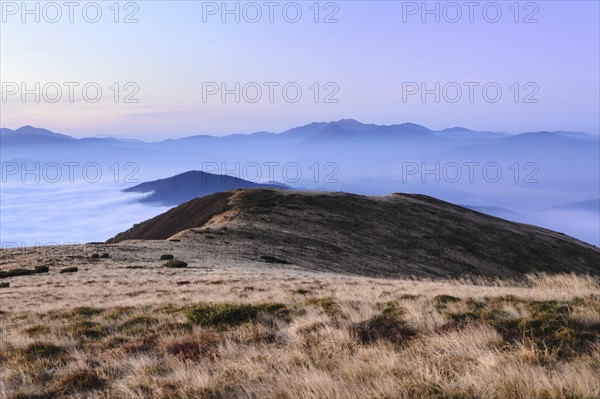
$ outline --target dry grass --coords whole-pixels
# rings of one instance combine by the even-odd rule
[[[59,274],[66,265],[57,254],[48,273],[11,278],[11,286],[0,291],[0,397],[8,398],[307,398],[599,398],[600,390],[600,285],[594,278],[571,275],[532,275],[520,283],[495,280],[465,281],[384,280],[294,270],[291,266],[213,261],[199,263],[191,254],[178,252],[177,247],[156,249],[153,253],[132,253],[129,262],[115,254],[104,260],[79,259],[77,274]],[[187,269],[162,269],[160,256],[168,252],[191,262]],[[18,259],[8,257],[6,267],[18,266]],[[127,269],[133,264],[144,268]]]

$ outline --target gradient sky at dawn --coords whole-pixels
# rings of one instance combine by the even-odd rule
[[[65,87],[61,101],[35,103],[31,95],[23,103],[18,95],[3,99],[0,126],[14,128],[28,124],[80,137],[105,134],[152,140],[203,133],[220,134],[266,130],[275,132],[314,121],[354,118],[364,122],[387,124],[411,121],[436,129],[458,126],[481,130],[516,132],[547,130],[570,130],[598,134],[600,101],[600,6],[598,1],[497,2],[503,13],[498,23],[486,22],[482,9],[491,2],[479,2],[469,23],[468,7],[461,6],[462,18],[454,24],[444,20],[443,10],[438,24],[431,15],[421,23],[422,14],[402,15],[423,2],[363,1],[319,2],[319,23],[314,23],[314,1],[298,2],[303,15],[297,23],[287,22],[282,15],[284,0],[274,9],[274,23],[268,22],[268,9],[261,0],[257,2],[263,14],[259,22],[235,21],[232,15],[223,24],[220,13],[203,17],[203,11],[223,7],[223,2],[179,1],[154,1],[120,2],[120,20],[136,9],[137,24],[114,23],[113,1],[99,2],[103,14],[98,23],[85,22],[81,10],[86,2],[80,2],[74,13],[75,23],[69,23],[65,7],[60,22],[34,21],[32,16],[23,24],[20,11],[12,16],[12,3],[20,7],[22,3],[2,1],[2,22],[0,30],[0,81],[43,85],[49,82],[97,82],[104,91],[98,103],[86,103],[76,89],[74,102],[68,102]],[[276,88],[274,102],[267,101],[265,87],[261,101],[235,103],[231,95],[224,104],[218,95],[202,101],[203,82],[234,83],[262,82],[297,83],[304,91],[298,103],[287,103]],[[504,92],[497,103],[487,102],[476,88],[474,102],[468,102],[466,87],[460,102],[435,101],[431,94],[424,104],[418,94],[403,101],[403,82],[425,83],[430,87],[451,82],[497,83]],[[138,104],[115,103],[110,88],[115,83],[136,82]],[[332,90],[319,89],[320,101],[315,104],[311,85],[332,83],[339,88],[337,103],[323,103],[323,97]],[[535,86],[535,103],[522,102]],[[333,12],[338,23],[322,23],[326,15]],[[514,83],[519,82],[519,102],[514,102]],[[537,23],[523,23],[529,14]],[[515,24],[515,8],[519,8],[519,22]],[[447,9],[447,17],[454,18],[454,10]],[[449,2],[438,2],[440,10]],[[435,8],[436,2],[429,1],[428,7]],[[39,2],[40,10],[49,2]],[[226,2],[232,9],[236,2]]]

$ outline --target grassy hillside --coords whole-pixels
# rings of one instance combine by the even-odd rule
[[[7,398],[159,398],[440,398],[596,398],[600,396],[600,303],[598,279],[573,275],[531,275],[519,284],[487,279],[474,282],[451,280],[386,280],[284,269],[251,263],[240,267],[207,263],[205,267],[163,268],[164,261],[137,263],[119,261],[111,257],[80,264],[76,273],[61,273],[52,266],[48,273],[12,277],[9,288],[2,288],[2,340],[0,344],[0,396]]]
[[[422,195],[395,194],[383,197],[371,197],[341,193],[302,192],[261,189],[228,192],[193,200],[138,225],[108,241],[114,243],[135,239],[177,239],[187,243],[188,247],[227,245],[244,257],[257,260],[265,256],[309,270],[338,272],[372,276],[403,277],[411,276],[451,278],[469,276],[483,276],[520,279],[525,273],[539,272],[599,274],[600,249],[560,233],[537,227],[511,222],[483,214]]]

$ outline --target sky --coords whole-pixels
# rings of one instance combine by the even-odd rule
[[[31,125],[79,137],[104,135],[152,140],[206,133],[218,135],[264,131],[278,132],[306,123],[351,118],[367,123],[390,124],[406,122],[418,123],[433,129],[462,126],[477,130],[515,132],[566,130],[599,134],[600,84],[600,1],[474,2],[471,9],[462,2],[407,2],[397,1],[279,2],[123,1],[76,2],[72,10],[61,2],[28,2],[29,15],[21,2],[1,1],[2,21],[0,28],[0,71],[2,86],[0,126],[10,128]]]

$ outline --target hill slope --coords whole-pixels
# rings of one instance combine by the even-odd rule
[[[226,246],[229,251],[237,251],[242,258],[292,264],[307,269],[375,276],[412,276],[435,277],[478,276],[516,278],[533,271],[599,274],[600,249],[559,233],[537,227],[511,222],[483,214],[422,195],[393,194],[385,197],[371,197],[341,193],[301,192],[264,189],[253,189],[220,193],[188,202],[114,237],[109,243],[138,239],[177,239],[189,244],[190,248],[203,243]]]

